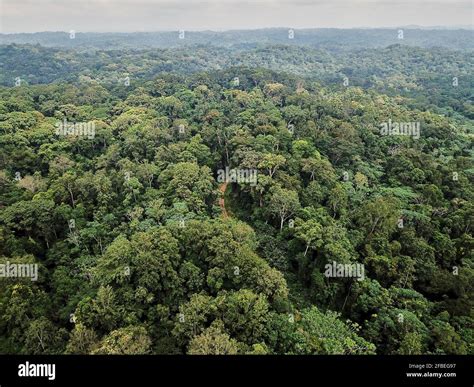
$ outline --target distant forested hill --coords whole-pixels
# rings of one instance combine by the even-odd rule
[[[187,74],[215,70],[227,70],[237,67],[259,67],[296,75],[308,80],[318,82],[324,85],[337,85],[344,88],[344,79],[349,85],[375,89],[386,94],[411,97],[413,106],[426,106],[448,115],[461,114],[469,118],[474,118],[473,98],[474,82],[474,52],[433,48],[412,47],[396,43],[383,48],[364,48],[340,51],[313,48],[308,46],[261,44],[251,48],[236,45],[225,47],[199,45],[162,49],[85,50],[70,48],[48,48],[37,45],[13,45],[0,46],[0,85],[12,86],[19,77],[23,83],[30,84],[60,82],[98,82],[102,84],[118,85],[128,76],[131,82],[152,79],[161,73],[174,73]]]
[[[473,29],[425,29],[404,27],[393,29],[302,29],[294,30],[294,39],[289,39],[289,28],[282,28],[223,32],[203,31],[199,32],[185,31],[183,39],[179,39],[179,31],[169,32],[102,33],[83,33],[75,30],[75,39],[70,39],[70,32],[45,32],[29,34],[0,34],[0,44],[16,43],[21,44],[40,44],[44,46],[106,49],[137,48],[166,48],[186,45],[201,44],[217,46],[225,46],[240,45],[247,48],[260,44],[283,44],[304,45],[316,48],[339,50],[358,48],[374,48],[383,47],[399,42],[403,44],[428,48],[433,47],[444,47],[450,49],[463,49],[470,50],[474,48]],[[399,30],[403,30],[403,39],[399,39]]]

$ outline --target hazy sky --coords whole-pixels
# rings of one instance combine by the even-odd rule
[[[48,0],[0,0],[0,32],[70,31],[87,32],[123,31],[202,30],[250,29],[272,27],[311,28],[338,27],[393,27],[410,25],[431,26],[439,26],[472,25],[474,20],[473,0],[240,0]]]

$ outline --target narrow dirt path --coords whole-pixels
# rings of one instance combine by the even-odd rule
[[[223,218],[225,219],[229,218],[225,205],[225,197],[224,199],[225,192],[228,184],[227,182],[222,184],[219,187],[219,191],[220,191],[222,196],[219,199],[219,203],[222,213]]]

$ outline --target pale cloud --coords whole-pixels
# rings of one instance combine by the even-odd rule
[[[110,31],[155,31],[184,29],[189,30],[212,30],[245,29],[276,27],[309,28],[319,28],[336,27],[342,28],[361,27],[393,27],[409,25],[432,26],[442,26],[471,25],[473,18],[473,3],[469,0],[307,0],[258,0],[252,1],[220,0],[34,0],[0,0],[1,32],[70,31],[68,30],[105,32]]]

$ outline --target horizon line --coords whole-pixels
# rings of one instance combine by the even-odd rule
[[[401,28],[410,29],[441,30],[445,29],[454,30],[474,30],[474,25],[431,25],[427,26],[423,25],[402,25],[398,26],[381,26],[369,27],[365,26],[349,27],[288,27],[283,26],[277,27],[236,28],[222,29],[184,29],[180,28],[176,29],[152,30],[114,31],[96,31],[90,30],[86,31],[82,31],[75,29],[71,29],[70,31],[58,30],[45,30],[30,32],[23,32],[19,31],[15,32],[6,32],[0,31],[0,35],[27,34],[54,33],[62,33],[69,34],[72,30],[77,34],[86,34],[90,33],[101,34],[123,34],[146,33],[174,33],[182,30],[186,32],[208,32],[221,33],[237,31],[250,31],[273,30],[286,30],[290,29],[295,31],[310,30],[329,30],[333,29],[340,30],[368,30],[385,29],[392,30]]]

